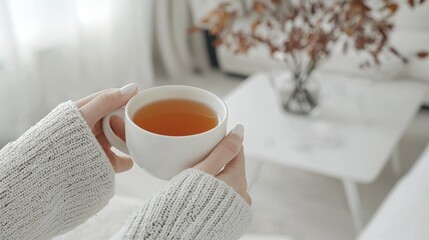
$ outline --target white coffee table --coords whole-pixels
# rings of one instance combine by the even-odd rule
[[[390,158],[398,174],[400,170],[400,162],[397,145],[408,125],[415,116],[423,101],[426,91],[425,86],[414,81],[374,81],[331,75],[319,75],[321,86],[321,114],[314,117],[303,117],[287,114],[282,111],[275,93],[266,74],[260,73],[250,77],[229,94],[225,99],[229,110],[229,127],[241,122],[245,127],[245,146],[246,154],[262,161],[275,163],[336,178],[342,181],[357,233],[361,230],[363,226],[360,199],[356,183],[370,183],[375,180]]]

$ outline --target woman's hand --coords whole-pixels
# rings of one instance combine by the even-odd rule
[[[108,157],[116,173],[127,171],[133,167],[133,161],[128,157],[121,157],[112,152],[111,145],[105,136],[102,127],[102,118],[116,109],[126,105],[129,100],[137,93],[138,87],[134,82],[119,89],[109,89],[91,95],[77,101],[76,105],[80,111],[83,117],[87,122],[96,138]],[[111,120],[112,129],[121,139],[125,141],[125,130],[123,121],[117,118],[112,117]]]
[[[252,201],[247,191],[247,184],[245,170],[245,163],[244,150],[242,144],[244,129],[242,125],[237,125],[217,146],[206,159],[194,166],[194,168],[210,174],[223,181],[234,189],[237,193],[241,195],[248,204],[251,205]]]

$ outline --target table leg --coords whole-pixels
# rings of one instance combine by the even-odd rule
[[[392,167],[394,174],[398,177],[400,176],[402,171],[402,167],[400,155],[399,147],[396,147],[394,151],[392,152],[391,161]]]
[[[264,165],[262,161],[257,161],[256,166],[249,180],[248,189],[249,192],[251,189],[256,183],[259,178],[262,171],[262,169]]]
[[[352,217],[354,224],[355,229],[358,234],[362,229],[363,225],[362,211],[360,198],[358,188],[356,183],[352,181],[345,179],[342,180],[346,195],[349,207]]]

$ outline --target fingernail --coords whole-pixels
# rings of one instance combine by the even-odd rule
[[[233,128],[232,133],[239,137],[241,139],[243,139],[244,132],[244,128],[243,125],[239,124],[237,125],[236,125],[234,129]]]
[[[137,90],[137,84],[133,83],[131,83],[127,85],[122,87],[120,90],[122,95],[125,96],[129,95],[135,91]]]

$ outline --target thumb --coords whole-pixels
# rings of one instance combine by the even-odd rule
[[[215,148],[205,159],[193,167],[214,176],[218,174],[222,169],[226,165],[238,155],[242,146],[244,127],[239,123]]]
[[[88,123],[89,126],[92,127],[101,119],[109,113],[125,105],[137,92],[138,87],[135,83],[131,83],[119,89],[115,89],[101,93],[81,108],[80,109],[81,113]]]

